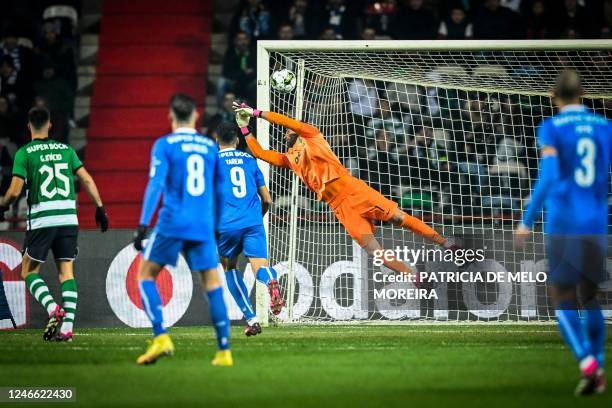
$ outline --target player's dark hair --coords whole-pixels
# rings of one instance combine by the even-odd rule
[[[170,107],[173,114],[175,118],[178,122],[187,122],[192,116],[196,108],[196,104],[194,99],[187,95],[180,93],[176,93],[170,100]]]
[[[44,107],[35,107],[30,109],[28,113],[28,121],[31,126],[34,130],[39,130],[43,128],[50,120],[50,113],[48,109]]]
[[[557,78],[554,93],[555,97],[563,101],[572,101],[578,99],[583,94],[583,90],[580,76],[576,70],[566,70],[559,74]]]
[[[222,122],[216,129],[217,138],[220,144],[229,145],[236,143],[238,136],[238,130],[237,126],[233,123],[229,122]]]

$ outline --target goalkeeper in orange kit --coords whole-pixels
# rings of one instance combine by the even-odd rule
[[[442,246],[454,249],[447,240],[422,221],[402,211],[395,202],[388,199],[361,180],[352,176],[335,155],[324,137],[316,127],[290,118],[284,115],[272,112],[264,112],[250,107],[243,103],[234,102],[234,110],[236,114],[236,121],[250,149],[254,156],[273,165],[292,169],[309,189],[315,193],[318,199],[326,202],[331,208],[350,236],[370,255],[382,248],[374,236],[374,220],[384,221],[412,231]],[[249,131],[248,126],[251,117],[260,118],[287,128],[284,138],[289,148],[284,154],[273,150],[264,150],[257,140]],[[406,265],[395,258],[383,258],[384,265],[397,272],[409,273],[410,269]]]

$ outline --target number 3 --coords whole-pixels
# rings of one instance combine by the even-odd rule
[[[204,169],[205,169],[203,157],[197,154],[193,154],[188,157],[186,164],[188,176],[187,179],[187,190],[190,195],[195,196],[199,196],[203,194],[205,190]]]
[[[581,187],[586,188],[591,186],[595,179],[595,169],[596,147],[595,143],[589,138],[579,138],[577,145],[577,153],[581,158],[581,167],[576,168],[574,173],[576,184]]]

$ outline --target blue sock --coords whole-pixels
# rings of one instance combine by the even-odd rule
[[[565,341],[579,361],[592,354],[590,344],[587,337],[575,304],[567,303],[560,304],[556,310],[556,314],[560,330]]]
[[[154,280],[148,280],[147,279],[140,281],[139,286],[143,307],[153,326],[154,337],[167,332],[163,325],[162,306],[162,301]]]
[[[276,270],[272,267],[266,266],[264,266],[259,268],[256,275],[256,279],[263,283],[267,286],[269,285],[270,280],[277,280],[278,276],[278,274]]]
[[[229,349],[230,325],[230,319],[229,321],[226,305],[223,296],[223,290],[221,287],[207,292],[211,317],[216,333],[219,351]]]
[[[597,360],[599,367],[604,367],[605,358],[604,357],[604,353],[606,334],[606,328],[604,316],[598,304],[597,304],[592,307],[585,310],[585,318],[583,321],[588,336],[590,341],[592,352]]]
[[[241,271],[238,269],[230,269],[225,274],[228,288],[232,296],[243,313],[244,317],[248,321],[254,318],[255,314],[248,293]]]

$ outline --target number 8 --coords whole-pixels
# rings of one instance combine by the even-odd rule
[[[203,157],[197,154],[193,154],[188,157],[187,162],[187,171],[188,175],[187,180],[187,190],[190,195],[195,196],[199,196],[203,194],[205,190],[204,169],[204,161]]]

